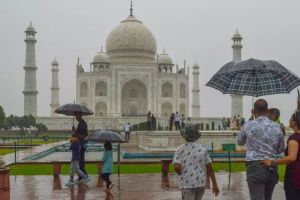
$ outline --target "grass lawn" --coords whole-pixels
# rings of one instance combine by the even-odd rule
[[[13,175],[53,175],[53,165],[49,164],[27,164],[23,165],[19,164],[10,166],[10,174]],[[156,173],[161,173],[161,164],[132,165],[122,164],[120,172],[123,174]],[[215,172],[224,171],[228,171],[228,163],[213,163],[213,167]],[[245,163],[232,163],[232,172],[237,172],[246,171]],[[96,164],[87,164],[86,169],[89,174],[97,174],[97,168]],[[63,165],[61,170],[61,174],[65,175],[69,175],[69,165]],[[285,166],[279,166],[279,170],[280,180],[283,181],[284,174],[285,170]],[[173,167],[171,164],[170,169],[170,173],[174,173]],[[117,173],[117,165],[114,165],[114,173]]]
[[[3,155],[11,153],[15,152],[14,151],[14,149],[12,149],[2,148],[4,149],[0,148],[0,156]]]

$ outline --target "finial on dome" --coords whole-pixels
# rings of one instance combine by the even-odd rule
[[[103,52],[102,45],[101,46],[101,52]]]
[[[81,58],[77,57],[77,65],[81,64],[80,63],[80,59]]]
[[[165,48],[163,48],[163,54],[167,54],[165,52]]]
[[[133,2],[131,0],[130,7],[130,16],[133,16]]]

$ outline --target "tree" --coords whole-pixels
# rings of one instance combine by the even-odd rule
[[[4,128],[5,120],[5,113],[1,105],[0,107],[0,129],[3,128]]]
[[[42,123],[38,123],[37,125],[36,123],[37,133],[38,135],[39,133],[48,131],[48,129],[46,125]]]
[[[12,127],[16,126],[16,117],[12,115],[9,116],[5,118],[4,128],[5,130],[12,129]]]

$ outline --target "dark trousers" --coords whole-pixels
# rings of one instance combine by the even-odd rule
[[[109,180],[110,173],[104,173],[100,176],[102,176],[102,178],[106,183],[106,189],[108,189],[111,183],[110,178]]]
[[[278,181],[279,175],[278,177],[277,167],[274,169],[267,168],[261,165],[259,161],[249,161],[251,162],[247,162],[247,181],[251,200],[272,200],[272,196],[274,188]]]
[[[175,121],[175,126],[176,130],[179,130],[180,128],[180,122],[179,121]]]
[[[80,150],[80,155],[79,168],[86,176],[87,174],[87,173],[85,169],[85,149],[84,144],[82,144]],[[79,179],[82,179],[81,175],[80,177],[79,175]]]
[[[130,138],[130,133],[131,132],[127,131],[125,133],[125,138],[128,142]]]
[[[286,200],[299,200],[300,198],[300,190],[298,190],[294,189],[292,181],[292,177],[291,173],[286,173],[285,175],[284,186],[286,198]]]

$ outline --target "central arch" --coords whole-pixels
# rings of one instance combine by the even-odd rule
[[[122,88],[121,97],[121,108],[122,116],[145,116],[147,113],[147,88],[145,84],[138,80],[134,79],[133,79],[124,84]]]

